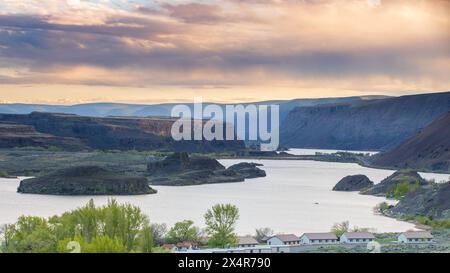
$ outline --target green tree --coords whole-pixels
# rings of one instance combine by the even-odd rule
[[[151,225],[145,225],[139,233],[138,237],[138,241],[139,249],[138,247],[139,252],[146,253],[151,253],[153,249],[154,246],[153,233]]]
[[[68,247],[68,243],[74,241],[80,245],[82,252],[152,252],[153,243],[152,230],[147,216],[143,214],[139,208],[128,204],[119,205],[115,200],[110,200],[106,206],[96,207],[91,199],[86,206],[48,219],[37,217],[21,216],[16,223],[5,227],[3,243],[0,247],[2,252],[72,252]]]
[[[6,240],[5,249],[9,252],[31,253],[36,252],[55,252],[57,244],[56,238],[47,222],[44,218],[27,216],[21,216],[15,224],[9,225],[6,234],[7,238]]]
[[[335,223],[332,228],[331,231],[338,237],[342,236],[342,235],[350,230],[350,228],[349,221],[345,221],[340,223]]]
[[[220,247],[225,247],[237,244],[237,236],[234,231],[236,223],[239,218],[239,211],[237,207],[233,205],[229,204],[216,204],[210,209],[208,209],[204,216],[206,225],[207,226],[206,231],[210,238],[208,242],[209,246]]]
[[[199,229],[193,225],[195,223],[191,220],[183,220],[185,221],[178,222],[170,229],[167,235],[167,240],[172,243],[175,243],[185,241],[197,242],[198,240]]]
[[[409,193],[410,192],[416,191],[420,186],[420,184],[419,183],[411,184],[407,181],[405,181],[395,185],[388,191],[387,196],[394,199],[399,200]]]

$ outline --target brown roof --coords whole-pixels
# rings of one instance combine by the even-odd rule
[[[375,237],[372,233],[368,232],[347,232],[342,235],[344,235],[349,239],[375,239]]]
[[[422,231],[410,231],[408,232],[404,232],[405,237],[409,239],[424,239],[433,238],[432,234],[430,232]]]
[[[238,237],[239,241],[238,245],[255,245],[259,243],[252,237],[250,236],[240,236],[242,237]]]
[[[311,240],[336,240],[338,239],[336,235],[333,233],[304,233],[302,236],[302,237],[305,236]]]
[[[183,241],[185,242],[180,242],[175,245],[178,247],[186,247],[188,248],[194,246],[194,243],[193,242]]]
[[[282,241],[285,242],[299,241],[300,239],[296,235],[292,234],[277,234],[279,235],[275,235],[270,238],[276,237]]]
[[[162,245],[162,249],[163,248],[171,249],[175,247],[175,245],[173,244],[166,244]]]

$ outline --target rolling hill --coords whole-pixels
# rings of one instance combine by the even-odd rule
[[[374,165],[384,167],[407,168],[422,170],[428,170],[450,172],[450,112],[449,111],[412,137],[408,139],[397,147],[385,153],[378,155],[373,163]]]

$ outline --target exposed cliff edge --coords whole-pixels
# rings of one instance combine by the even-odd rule
[[[210,152],[245,149],[244,141],[231,140],[217,141],[175,141],[171,136],[171,128],[176,119],[155,117],[142,118],[132,117],[111,117],[105,118],[80,116],[67,114],[32,112],[34,113],[21,115],[17,114],[0,114],[0,147],[5,148],[31,146],[38,147],[56,147],[66,150],[94,149],[111,150],[147,150],[201,152]],[[25,135],[20,131],[26,131]]]
[[[450,172],[450,111],[439,118],[412,137],[405,141],[397,147],[387,152],[375,156],[372,164],[376,166],[399,168],[410,168],[418,170],[427,170],[445,172]]]
[[[146,177],[140,177],[126,176],[108,169],[96,166],[78,166],[76,167],[70,167],[59,170],[40,177],[22,180],[18,188],[18,192],[23,193],[45,194],[54,195],[135,195],[156,193],[156,191],[149,186]]]
[[[239,163],[226,168],[216,160],[208,157],[198,156],[190,156],[186,153],[175,153],[164,158],[151,158],[147,166],[150,184],[155,185],[161,185],[180,186],[219,183],[241,182],[246,179],[266,176],[265,171],[258,168],[261,164],[251,163]]]
[[[289,147],[310,148],[346,149],[355,150],[381,150],[394,147],[413,135],[442,115],[450,110],[450,92],[441,93],[414,95],[383,99],[307,107],[298,107],[291,111],[282,124],[280,131],[280,137],[281,145]]]
[[[333,189],[333,191],[359,191],[373,186],[374,184],[367,176],[363,175],[351,175],[343,178],[337,183]]]

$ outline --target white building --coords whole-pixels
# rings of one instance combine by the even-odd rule
[[[340,241],[341,243],[354,244],[365,244],[373,241],[375,238],[373,234],[369,232],[346,232],[340,237]]]
[[[312,245],[313,244],[334,244],[338,243],[338,240],[337,236],[333,233],[304,233],[301,237],[300,239],[302,244]]]
[[[253,237],[249,236],[241,236],[239,237],[238,238],[238,246],[239,248],[254,247],[258,245],[259,243]]]
[[[398,237],[398,242],[401,243],[431,243],[433,239],[433,237],[430,232],[422,231],[408,231],[410,232],[405,232],[400,234]]]
[[[270,245],[298,245],[300,244],[300,240],[296,235],[292,234],[278,234],[280,235],[275,235],[271,237],[267,240],[267,244]]]

